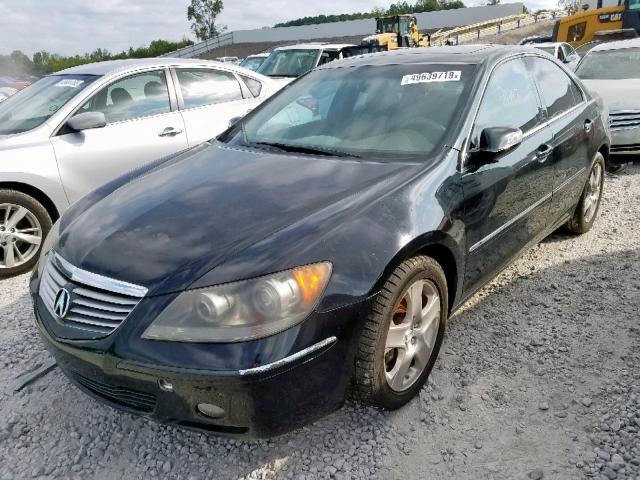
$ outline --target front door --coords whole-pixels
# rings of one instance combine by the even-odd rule
[[[86,194],[114,178],[151,161],[187,148],[187,139],[183,120],[179,112],[172,111],[165,71],[157,70],[127,76],[103,88],[89,99],[76,113],[99,111],[104,113],[107,121],[106,127],[74,132],[63,126],[59,133],[51,139],[54,149],[63,185],[71,204]]]
[[[544,119],[535,87],[522,59],[514,59],[501,64],[495,69],[488,82],[474,125],[469,143],[470,156],[479,145],[480,135],[484,128],[499,127],[520,128],[524,135],[522,143],[509,151],[478,167],[466,166],[462,177],[465,208],[467,262],[465,276],[465,291],[472,291],[502,268],[540,233],[544,231],[551,201],[553,168],[548,161],[552,132],[542,125]]]

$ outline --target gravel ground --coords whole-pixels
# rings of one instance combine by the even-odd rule
[[[556,234],[530,251],[474,297],[450,320],[448,333],[434,373],[419,397],[398,412],[381,412],[350,403],[337,412],[301,430],[267,441],[238,441],[163,426],[111,410],[78,392],[57,369],[16,395],[5,389],[16,377],[48,358],[37,336],[27,293],[27,276],[2,281],[0,293],[0,322],[4,330],[0,343],[0,415],[0,479],[51,478],[127,479],[132,478],[204,479],[321,478],[421,478],[504,479],[579,478],[640,479],[640,228],[638,209],[640,202],[640,166],[636,164],[617,176],[608,176],[604,203],[593,231],[579,238]]]

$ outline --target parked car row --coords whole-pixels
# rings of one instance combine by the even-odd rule
[[[24,177],[0,186],[0,241],[7,260],[37,263],[30,282],[37,327],[65,374],[85,392],[110,406],[165,422],[232,435],[265,436],[287,431],[340,407],[350,389],[362,402],[388,409],[400,408],[418,393],[436,362],[448,316],[530,246],[561,226],[578,235],[590,230],[597,217],[610,150],[609,114],[602,100],[561,63],[533,47],[469,46],[399,50],[324,62],[326,50],[301,46],[270,56],[258,70],[281,78],[307,73],[272,96],[283,83],[231,65],[153,60],[131,72],[132,63],[94,65],[63,72],[7,101],[0,109],[7,164]],[[41,189],[17,190],[39,176],[44,178]],[[348,57],[341,45],[332,55]],[[176,144],[160,152],[165,139]],[[141,137],[145,147],[133,156]],[[56,193],[47,202],[44,188]]]

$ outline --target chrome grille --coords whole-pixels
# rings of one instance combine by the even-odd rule
[[[611,130],[617,130],[629,128],[636,128],[640,127],[640,110],[630,110],[628,111],[617,111],[609,113],[610,122],[610,126]]]
[[[67,262],[57,254],[51,253],[45,266],[40,283],[39,294],[45,306],[51,315],[62,325],[100,334],[104,336],[111,334],[127,317],[146,293],[146,288],[125,283],[78,269]],[[56,311],[56,300],[58,295],[64,288],[69,294],[68,306],[64,315],[60,316]]]

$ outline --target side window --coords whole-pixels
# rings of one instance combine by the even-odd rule
[[[108,124],[112,123],[144,117],[166,113],[170,112],[170,99],[164,70],[159,70],[132,75],[117,81],[99,91],[80,108],[79,112],[98,111],[104,113]]]
[[[209,69],[184,69],[180,68],[175,70],[177,75],[184,102],[185,109],[243,99],[240,85],[238,81],[232,73],[219,70]]]
[[[500,65],[495,69],[488,82],[476,119],[471,139],[471,146],[478,148],[480,135],[483,129],[494,127],[504,127],[519,128],[525,133],[539,123],[540,112],[536,91],[526,67],[521,59],[515,59]]]
[[[335,51],[325,51],[321,54],[318,65],[322,65],[338,59],[339,59],[339,52]]]
[[[586,29],[587,21],[572,25],[568,28],[567,39],[568,42],[573,42],[582,40],[586,32]]]
[[[251,93],[254,97],[258,97],[260,95],[262,88],[262,83],[259,81],[249,77],[242,75],[241,76],[242,80],[244,81],[247,87]]]
[[[555,64],[542,58],[535,57],[527,59],[534,77],[540,89],[543,102],[549,118],[552,118],[573,107],[582,100],[582,95],[579,89],[563,70]]]

